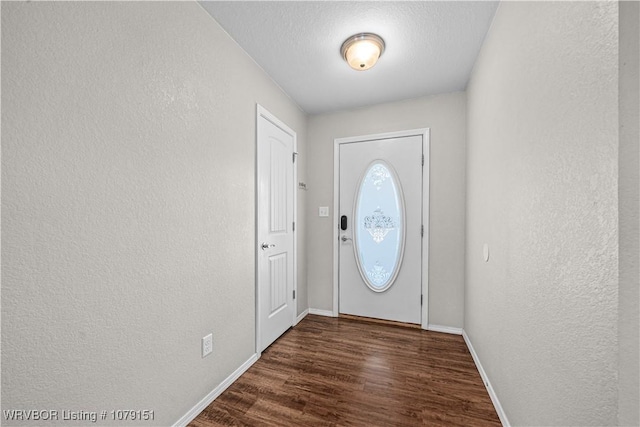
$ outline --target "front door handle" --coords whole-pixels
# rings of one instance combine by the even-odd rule
[[[276,246],[277,245],[273,244],[262,243],[261,245],[261,249],[264,250],[269,249],[267,248],[272,248]]]

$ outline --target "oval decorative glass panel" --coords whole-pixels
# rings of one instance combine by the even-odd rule
[[[400,269],[403,255],[405,239],[405,209],[401,186],[393,167],[382,160],[375,160],[367,168],[361,180],[355,200],[354,219],[354,244],[355,256],[360,273],[366,285],[375,292],[383,292],[392,286]]]

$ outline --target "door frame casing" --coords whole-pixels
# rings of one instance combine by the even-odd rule
[[[259,226],[259,190],[260,186],[258,170],[259,159],[258,156],[258,147],[260,135],[260,128],[259,123],[261,118],[265,119],[289,135],[293,137],[293,153],[297,154],[297,136],[296,132],[261,105],[257,103],[256,108],[255,149],[255,218],[255,234],[254,238],[255,248],[255,326],[255,349],[258,359],[261,355],[260,346],[261,331],[260,324],[261,314],[259,300],[259,292],[260,280],[258,259],[260,255]],[[292,250],[293,274],[293,291],[296,296],[293,300],[293,314],[291,326],[295,326],[297,321],[297,296],[297,231],[298,227],[293,228],[293,246]],[[297,161],[292,161],[293,172],[292,177],[293,217],[293,221],[297,226]]]
[[[339,316],[339,220],[340,214],[339,205],[340,181],[339,177],[340,167],[340,145],[344,144],[377,140],[415,136],[422,136],[424,163],[422,178],[422,223],[424,227],[424,234],[422,242],[421,285],[423,300],[421,311],[421,328],[426,330],[428,326],[428,300],[429,244],[429,186],[430,164],[430,127],[409,130],[341,138],[334,138],[334,159],[333,224],[335,236],[333,240],[333,303],[332,312],[334,317]]]

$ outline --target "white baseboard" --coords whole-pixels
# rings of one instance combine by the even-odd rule
[[[188,425],[195,418],[212,402],[234,382],[258,360],[258,355],[254,354],[245,362],[221,383],[209,393],[198,403],[176,422],[172,427],[180,427]]]
[[[329,310],[323,310],[319,309],[309,308],[309,314],[324,316],[329,317],[337,317],[335,316],[334,316],[333,311]]]
[[[297,324],[305,318],[309,313],[309,309],[305,309],[300,315],[299,314],[296,320],[296,324]]]
[[[454,327],[446,326],[441,325],[429,324],[427,328],[427,330],[437,332],[452,334],[458,335],[462,335],[464,333],[463,332],[462,328],[458,328]]]
[[[494,390],[488,377],[468,336],[464,330],[462,330],[462,335],[474,361],[491,399],[498,416],[501,422],[504,427],[509,427],[511,426]]]

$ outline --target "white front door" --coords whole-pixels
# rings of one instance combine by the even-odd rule
[[[422,214],[423,134],[403,137],[368,140],[339,144],[339,309],[340,313],[419,324],[422,316],[421,304],[422,284]]]
[[[295,258],[294,245],[294,222],[295,132],[258,105],[257,134],[257,191],[258,195],[257,224],[257,336],[258,353],[265,349],[292,325],[295,314],[294,297]]]

